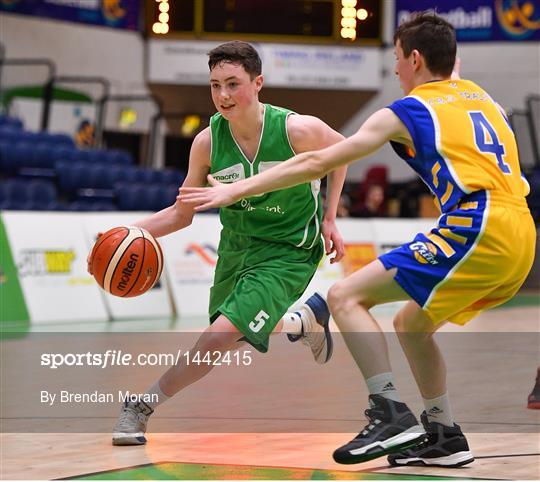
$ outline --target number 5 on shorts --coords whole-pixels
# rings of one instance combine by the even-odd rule
[[[265,311],[261,310],[256,316],[254,321],[253,321],[249,323],[249,327],[254,333],[258,333],[262,328],[266,322],[270,317]]]

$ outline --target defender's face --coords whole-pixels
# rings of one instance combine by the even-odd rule
[[[246,111],[249,107],[258,102],[258,93],[262,86],[262,75],[251,80],[250,76],[241,65],[228,62],[222,62],[214,67],[210,73],[210,82],[212,99],[217,110],[228,120],[234,119]]]
[[[411,90],[415,87],[414,82],[414,57],[413,52],[406,58],[400,44],[400,40],[398,39],[395,46],[394,52],[396,61],[395,68],[395,73],[399,79],[401,88],[406,96],[409,94]]]

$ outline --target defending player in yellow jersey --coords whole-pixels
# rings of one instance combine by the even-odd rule
[[[395,280],[425,311],[433,322],[450,321],[462,325],[484,309],[498,305],[512,298],[527,276],[534,258],[534,250],[522,248],[534,245],[535,229],[524,197],[528,192],[528,184],[521,175],[515,138],[504,114],[487,93],[471,81],[450,79],[429,82],[414,88],[408,95],[389,106],[411,134],[414,152],[405,148],[404,144],[391,141],[396,151],[421,177],[433,193],[442,213],[437,227],[427,234],[418,234],[414,241],[378,258],[387,269],[398,268]]]
[[[427,12],[399,25],[394,38],[397,74],[405,97],[371,115],[353,136],[323,150],[302,153],[259,175],[230,185],[221,185],[210,177],[211,188],[181,188],[180,199],[198,205],[197,210],[230,204],[240,199],[315,179],[336,168],[371,154],[388,141],[431,189],[443,213],[430,233],[420,233],[411,241],[388,253],[332,286],[327,297],[330,309],[367,384],[370,407],[365,413],[370,423],[354,438],[333,453],[336,462],[347,464],[362,462],[387,454],[390,465],[432,465],[450,467],[465,465],[474,460],[466,439],[452,414],[446,383],[446,367],[433,335],[447,321],[463,325],[480,311],[504,302],[514,295],[525,279],[533,262],[535,246],[535,227],[525,201],[529,186],[521,176],[516,141],[503,113],[487,93],[473,82],[451,78],[456,56],[455,31],[447,20]],[[394,319],[394,326],[422,396],[425,408],[421,416],[424,433],[411,411],[400,399],[391,369],[385,336],[369,310],[376,305],[397,300],[408,300]]]

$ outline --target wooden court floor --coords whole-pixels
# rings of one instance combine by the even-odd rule
[[[272,474],[284,473],[287,478],[309,478],[314,469],[318,470],[316,478],[327,479],[392,478],[409,478],[442,477],[466,479],[540,480],[540,411],[526,410],[526,398],[533,386],[536,366],[540,364],[538,349],[524,358],[521,347],[513,347],[516,356],[508,356],[504,363],[507,371],[500,373],[500,386],[494,386],[492,375],[487,384],[481,385],[482,376],[474,377],[475,385],[467,388],[468,397],[460,397],[453,401],[454,410],[464,429],[476,459],[474,463],[459,469],[409,467],[389,468],[384,457],[359,465],[345,466],[334,463],[330,455],[334,449],[350,439],[355,433],[315,431],[281,433],[264,431],[248,433],[180,433],[152,432],[151,424],[146,447],[111,447],[109,433],[71,433],[66,429],[70,421],[58,420],[59,433],[30,433],[37,422],[31,419],[21,421],[29,428],[23,432],[15,433],[1,429],[0,475],[2,479],[39,479],[46,480],[77,477],[104,472],[101,478],[108,478],[106,472],[145,466],[167,467],[166,461],[189,466],[200,464],[201,468],[193,478],[210,478],[217,473],[223,479],[254,478],[272,478]],[[529,333],[531,339],[537,339],[540,320],[540,305],[533,303],[528,306],[513,306],[484,313],[464,329],[473,332],[514,332]],[[474,421],[466,415],[467,406],[479,403],[481,412],[497,411],[499,418],[487,418],[481,430],[474,427]],[[354,399],[358,401],[358,431],[364,426],[363,411],[367,393],[359,375]],[[501,389],[509,378],[510,373],[517,388],[499,407],[496,400],[486,395]],[[476,372],[480,374],[491,368],[475,362],[460,368],[464,377]],[[335,400],[335,407],[325,407],[339,416],[343,405],[339,399],[321,392],[321,400],[328,404]],[[287,361],[277,356],[269,366],[278,371],[291,369]],[[408,400],[417,396],[412,383],[405,383],[402,396]],[[385,329],[391,330],[391,313],[382,311],[379,316]],[[256,421],[260,424],[271,423],[274,416],[286,417],[285,409],[279,408],[277,414]],[[9,421],[2,409],[2,425],[9,428]],[[106,415],[104,423],[113,426],[114,416]],[[458,380],[460,375],[449,366],[449,375]],[[196,405],[197,401],[185,395],[185,403]],[[316,404],[317,394],[313,392],[310,407]],[[288,469],[282,472],[268,472],[272,468]],[[331,373],[331,363],[323,369]],[[215,466],[221,466],[220,471],[216,472]],[[311,417],[317,418],[316,410]],[[286,401],[291,405],[295,399]],[[16,340],[10,343],[24,343]]]

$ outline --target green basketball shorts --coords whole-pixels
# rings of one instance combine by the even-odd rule
[[[282,243],[275,243],[233,233],[223,228],[218,251],[218,260],[215,272],[214,283],[210,293],[209,314],[212,323],[221,313],[227,317],[238,329],[243,334],[245,339],[259,351],[264,352],[268,350],[269,337],[279,321],[289,308],[301,297],[315,273],[323,254],[322,240],[310,250],[303,249]]]

